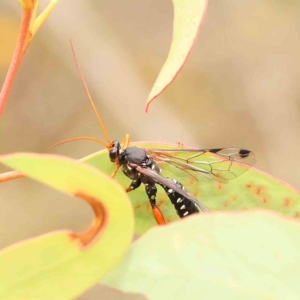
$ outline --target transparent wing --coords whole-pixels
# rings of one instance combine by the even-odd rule
[[[226,182],[232,179],[234,179],[241,175],[255,164],[256,160],[253,152],[249,150],[237,148],[217,148],[213,149],[145,149],[148,155],[158,164],[162,171],[167,170],[179,177],[186,177],[200,182],[214,180],[222,182]]]
[[[144,168],[137,165],[131,164],[131,166],[135,168],[138,172],[149,178],[150,178],[155,182],[164,186],[166,186],[171,189],[172,189],[184,197],[188,199],[194,203],[202,212],[210,212],[208,208],[189,193],[184,189],[177,187],[175,183],[171,180],[167,178],[165,178],[155,171],[149,168]]]

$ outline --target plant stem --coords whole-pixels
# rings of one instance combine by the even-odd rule
[[[19,34],[17,43],[14,54],[7,73],[2,89],[0,95],[0,117],[3,111],[12,86],[17,72],[20,64],[22,60],[23,55],[25,51],[26,44],[25,43],[27,40],[27,35],[29,31],[29,27],[32,14],[32,9],[23,9],[22,13],[22,17]]]
[[[20,178],[24,178],[25,177],[24,175],[17,171],[8,171],[10,172],[1,173],[0,176],[0,183],[16,179]]]

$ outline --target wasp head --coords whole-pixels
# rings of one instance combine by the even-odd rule
[[[117,162],[119,157],[120,151],[120,145],[119,141],[112,141],[111,146],[109,150],[109,155],[111,162]]]

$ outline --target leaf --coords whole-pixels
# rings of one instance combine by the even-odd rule
[[[206,0],[173,0],[174,14],[172,43],[170,49],[167,59],[161,70],[159,75],[151,91],[146,104],[146,112],[148,111],[150,103],[162,93],[167,86],[173,82],[185,63],[194,45],[196,39],[206,10],[207,2]]]
[[[59,0],[50,0],[48,5],[47,6],[40,14],[40,15],[35,18],[32,23],[30,29],[32,36],[34,36],[40,28],[41,26],[46,20],[50,15],[56,5],[58,4]],[[38,7],[37,8],[38,10]]]
[[[2,114],[7,100],[14,81],[18,70],[23,58],[25,52],[33,37],[41,26],[49,16],[59,0],[50,0],[48,5],[41,14],[37,17],[40,0],[19,0],[22,7],[22,15],[19,33],[17,44],[5,79],[2,88],[0,92],[0,115]]]
[[[273,210],[292,217],[300,218],[300,193],[295,189],[275,178],[254,168],[252,168],[244,174],[236,179],[232,180],[227,184],[214,181],[207,183],[200,183],[200,185],[181,177],[177,178],[173,173],[163,170],[163,176],[167,177],[174,178],[183,183],[187,190],[212,211],[232,211],[259,208],[263,208]],[[132,201],[135,212],[135,233],[142,234],[150,228],[157,225],[153,218],[151,208],[143,186],[129,193],[129,196]],[[109,160],[107,150],[103,150],[81,159],[107,174],[111,174],[114,170],[114,166]],[[166,195],[162,188],[158,187],[158,204],[164,215],[167,222],[171,222],[179,219],[169,199]],[[129,145],[150,148],[176,148],[177,145],[149,142],[136,142]],[[120,170],[115,178],[122,185],[124,189],[128,187],[130,183],[130,179],[125,176]]]
[[[299,280],[300,276],[300,243],[299,238],[300,224],[270,212],[257,211],[244,213],[220,213],[192,216],[181,222],[177,222],[170,225],[152,229],[132,245],[124,260],[101,282],[126,292],[143,293],[149,299],[250,299],[298,299],[300,292]]]
[[[0,156],[0,161],[4,164],[19,171],[28,176],[52,187],[71,196],[76,196],[86,201],[91,206],[95,213],[95,217],[89,229],[82,233],[76,233],[66,230],[58,231],[16,244],[0,252],[0,299],[69,299],[78,296],[97,282],[120,261],[131,242],[133,231],[133,214],[131,205],[124,191],[111,179],[93,168],[75,161],[57,156],[20,153],[11,155]]]

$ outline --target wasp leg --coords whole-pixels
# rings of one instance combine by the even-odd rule
[[[157,189],[154,183],[148,183],[145,183],[146,191],[147,194],[152,208],[152,212],[155,219],[158,225],[162,225],[166,224],[164,217],[162,213],[158,207],[156,205],[156,199]]]
[[[114,178],[118,171],[121,166],[120,164],[117,164],[115,169],[111,175],[111,178]]]
[[[136,189],[137,188],[141,185],[141,179],[136,179],[138,180],[133,180],[130,185],[130,186],[124,191],[129,192]]]

